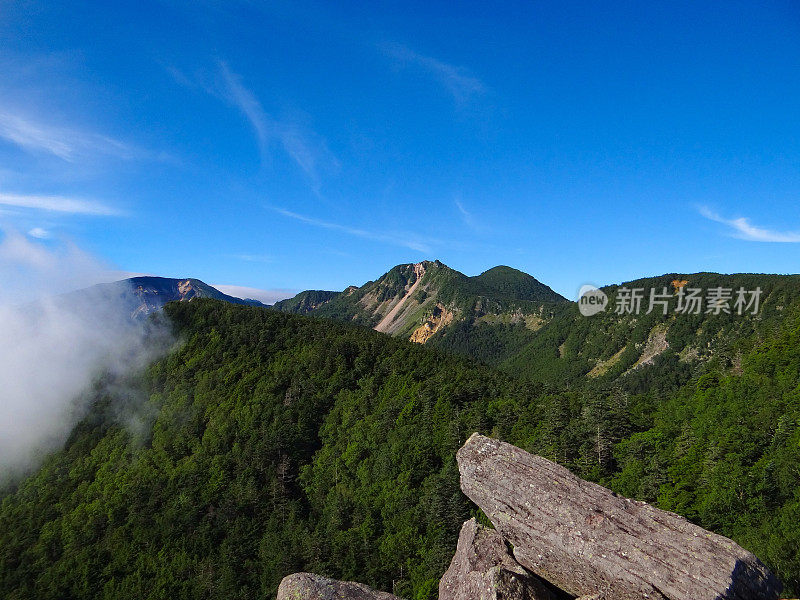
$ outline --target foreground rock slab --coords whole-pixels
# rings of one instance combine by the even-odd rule
[[[281,582],[278,589],[277,600],[400,600],[397,596],[384,592],[376,591],[363,584],[352,582],[344,582],[330,579],[309,573],[297,573],[286,577]]]
[[[439,600],[561,600],[569,597],[555,594],[542,580],[528,572],[514,559],[501,536],[495,531],[477,524],[474,518],[463,524],[459,537],[456,552],[448,569],[440,581],[439,588]]]
[[[615,600],[776,600],[781,589],[780,583],[757,558],[729,539],[709,532],[672,513],[657,509],[645,503],[619,497],[607,489],[579,478],[557,464],[502,442],[474,433],[457,454],[462,491],[485,512],[501,535],[514,546],[514,556],[521,565],[574,596],[592,595]]]

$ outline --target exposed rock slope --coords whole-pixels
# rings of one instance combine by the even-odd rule
[[[438,303],[433,309],[431,314],[419,328],[415,329],[409,340],[416,343],[424,344],[434,335],[440,330],[450,324],[453,320],[453,312],[449,311],[442,305]]]
[[[402,293],[397,296],[394,300],[393,305],[389,311],[375,327],[375,330],[386,333],[394,332],[397,328],[394,323],[400,313],[421,283],[425,273],[426,267],[424,263],[418,263],[413,265],[413,275],[414,273],[413,283],[404,287]]]
[[[509,267],[496,267],[474,277],[469,277],[437,261],[424,261],[419,263],[398,265],[375,281],[371,281],[358,288],[350,287],[343,293],[313,291],[303,292],[294,298],[276,303],[275,309],[290,312],[310,312],[319,316],[355,322],[388,334],[424,343],[439,331],[458,321],[477,319],[485,315],[518,314],[542,318],[542,305],[563,303],[567,300],[528,274]],[[315,304],[308,302],[310,298],[322,300]]]

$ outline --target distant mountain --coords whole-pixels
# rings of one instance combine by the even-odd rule
[[[538,381],[563,384],[601,386],[615,382],[632,391],[643,389],[655,381],[665,385],[678,385],[686,381],[711,360],[724,367],[736,370],[744,340],[767,335],[782,319],[785,308],[800,298],[800,275],[694,273],[690,274],[666,274],[602,288],[609,298],[607,310],[591,317],[582,316],[577,306],[531,276],[511,267],[499,266],[471,278],[438,261],[398,265],[376,280],[341,292],[306,292],[275,305],[275,309],[357,323],[397,337],[445,349]],[[650,289],[668,290],[674,307],[676,283],[703,290],[703,295],[713,288],[762,290],[758,315],[706,312],[705,306],[699,314],[678,315],[671,309],[666,315],[659,309],[647,313]],[[616,314],[617,290],[622,286],[645,290],[640,314]]]
[[[516,269],[506,266],[496,266],[475,277],[470,278],[476,286],[485,295],[508,300],[525,300],[535,302],[545,301],[550,302],[562,302],[566,299],[530,275]]]
[[[566,299],[530,275],[506,266],[498,266],[474,277],[469,277],[437,261],[424,261],[419,263],[398,265],[376,280],[368,282],[360,287],[351,286],[342,293],[315,291],[303,292],[294,298],[277,303],[274,308],[286,312],[312,313],[317,316],[358,323],[388,334],[424,343],[453,324],[487,316],[493,317],[507,313],[516,315],[524,321],[524,315],[533,316],[549,313],[549,305],[565,303]]]
[[[589,317],[581,315],[576,302],[555,304],[539,315],[490,315],[457,323],[432,340],[438,347],[474,358],[539,382],[570,386],[587,385],[598,388],[613,384],[636,394],[655,385],[669,387],[682,385],[711,363],[731,372],[738,371],[742,355],[754,343],[769,336],[784,320],[788,307],[800,301],[800,275],[692,273],[672,273],[603,287],[608,297],[608,309]],[[732,296],[728,311],[709,311],[706,303],[696,314],[680,314],[675,311],[677,300],[676,284],[700,290],[704,301],[711,289],[727,289]],[[760,290],[757,315],[745,310],[740,315],[734,306],[736,291],[741,288],[747,291]],[[619,314],[620,289],[642,289],[641,307],[637,312]],[[666,315],[658,304],[648,313],[650,290],[661,293],[666,289],[669,306]]]
[[[301,292],[292,298],[279,301],[274,304],[273,308],[285,312],[296,314],[307,314],[319,308],[341,294],[341,292],[318,290],[310,290]]]
[[[188,301],[195,298],[209,298],[221,300],[234,304],[258,306],[266,306],[257,300],[242,299],[225,294],[198,279],[190,278],[182,279],[151,276],[139,276],[105,284],[100,284],[86,290],[81,290],[65,295],[66,300],[72,297],[110,294],[114,299],[120,299],[133,318],[141,318],[161,309],[167,303],[173,301]]]
[[[181,279],[147,276],[130,278],[121,282],[130,286],[133,295],[140,300],[139,311],[148,313],[158,310],[166,303],[172,301],[186,301],[196,298],[209,298],[223,300],[230,303],[237,304],[259,306],[265,305],[257,300],[233,297],[222,292],[198,279],[191,278]]]

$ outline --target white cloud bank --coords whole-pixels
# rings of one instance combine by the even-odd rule
[[[166,347],[161,336],[155,345],[145,323],[135,323],[130,317],[130,309],[118,293],[102,288],[66,297],[53,294],[108,280],[113,271],[89,255],[68,244],[52,248],[13,232],[6,232],[0,244],[0,341],[0,477],[24,471],[38,463],[43,453],[60,446],[88,407],[78,399],[100,374],[106,372],[122,374],[153,360]]]

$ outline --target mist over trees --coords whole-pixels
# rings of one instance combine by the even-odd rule
[[[85,392],[97,378],[104,374],[120,375],[139,370],[166,353],[172,343],[170,327],[159,320],[135,321],[130,318],[130,308],[115,286],[94,286],[77,293],[64,293],[118,276],[95,258],[70,243],[39,244],[14,231],[5,231],[0,246],[0,327],[4,339],[0,349],[0,480],[12,473],[25,473],[36,467],[47,453],[62,446],[74,425],[87,413],[88,401]],[[140,390],[124,390],[118,387],[116,393],[123,396]]]

